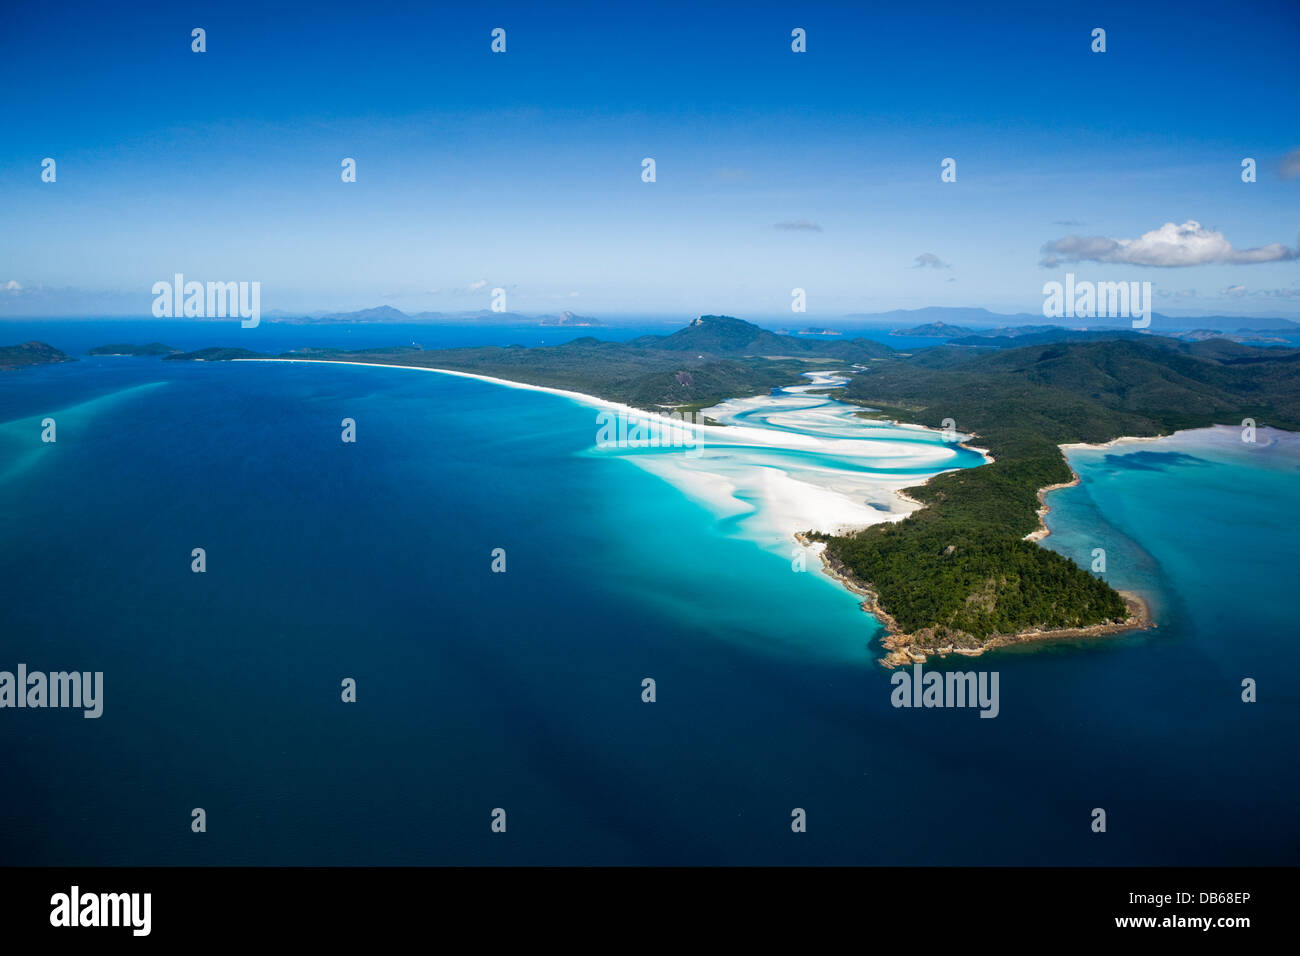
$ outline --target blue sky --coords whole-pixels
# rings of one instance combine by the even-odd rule
[[[486,309],[491,287],[507,288],[510,311],[646,316],[725,312],[754,318],[790,316],[791,288],[806,289],[809,322],[853,313],[949,304],[1038,312],[1043,282],[1064,277],[1153,282],[1159,312],[1300,316],[1300,176],[1280,172],[1300,159],[1300,3],[1075,3],[868,5],[533,3],[518,4],[6,4],[0,12],[0,315],[149,315],[152,284],[182,271],[188,279],[261,281],[263,310],[342,310],[388,304],[411,312]],[[1159,265],[1172,257],[1134,241],[1168,223],[1202,225],[1183,234],[1195,265]],[[1046,268],[1044,245],[1066,240],[1059,248],[1111,252]],[[1258,182],[1241,183],[1241,158],[1258,160]],[[489,52],[492,28],[507,29],[507,53]],[[207,29],[207,53],[190,52],[191,28]],[[806,28],[808,53],[790,52],[792,28]],[[957,159],[957,183],[940,182],[940,160]],[[1090,52],[1092,28],[1107,29],[1107,53]],[[340,182],[342,158],[357,159],[357,183]],[[40,182],[42,158],[57,160],[57,182]],[[656,159],[657,182],[641,182],[642,157]]]

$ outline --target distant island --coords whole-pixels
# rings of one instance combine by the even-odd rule
[[[973,335],[973,330],[984,329],[1004,331],[1029,326],[1045,327],[1042,313],[997,313],[983,308],[931,306],[917,309],[870,313],[850,313],[841,318],[861,326],[884,326],[901,335],[913,335],[915,329],[953,326]],[[1179,317],[1152,311],[1150,331],[1161,333],[1198,328],[1222,329],[1227,332],[1300,334],[1300,323],[1290,319],[1223,315]],[[1087,321],[1087,328],[1110,331],[1131,329],[1131,319],[1098,317]]]
[[[540,318],[539,322],[540,326],[579,327],[604,327],[602,322],[594,318],[577,315],[566,310],[558,316],[545,315]]]
[[[0,346],[0,370],[11,370],[28,367],[75,361],[63,352],[47,344],[35,340],[18,345]]]
[[[1229,332],[1217,329],[1165,330],[1153,333],[1149,330],[1116,329],[1103,326],[1085,326],[1073,328],[1042,324],[1031,324],[975,330],[942,322],[935,322],[908,328],[891,329],[890,335],[926,338],[944,338],[951,345],[992,348],[1017,346],[1033,342],[1060,341],[1068,337],[1083,340],[1098,333],[1114,336],[1122,335],[1141,336],[1159,335],[1187,341],[1202,341],[1220,337],[1234,342],[1261,344],[1287,344],[1287,340],[1259,329],[1241,329]]]
[[[531,315],[508,312],[498,312],[486,309],[453,313],[431,312],[407,313],[387,305],[346,312],[300,314],[281,312],[268,313],[263,317],[268,321],[289,324],[443,324],[581,327],[604,327],[604,323],[595,318],[577,315],[567,310],[559,314]]]
[[[160,343],[155,342],[145,345],[115,344],[100,346],[89,349],[87,354],[97,356],[133,356],[144,357],[167,356],[182,351]]]
[[[860,416],[941,428],[949,418],[993,457],[991,464],[944,473],[904,493],[924,506],[901,521],[845,532],[809,528],[801,540],[826,545],[822,557],[832,575],[866,598],[864,606],[886,622],[885,663],[892,665],[941,653],[972,654],[1015,641],[1112,633],[1152,623],[1140,598],[1122,593],[1055,552],[1040,547],[1042,494],[1076,480],[1059,446],[1072,443],[1102,443],[1124,436],[1158,436],[1189,427],[1255,422],[1300,430],[1300,349],[1252,347],[1217,337],[1191,342],[1129,330],[1087,331],[1051,327],[1022,336],[982,339],[1000,346],[977,349],[950,343],[904,353],[869,339],[812,340],[776,334],[734,317],[705,314],[674,333],[610,343],[588,336],[557,346],[526,348],[519,346],[425,350],[407,347],[361,350],[305,349],[269,357],[243,349],[213,348],[166,356],[167,361],[212,361],[275,357],[300,361],[356,362],[459,371],[574,391],[649,410],[702,410],[726,399],[758,395],[800,381],[804,373],[842,367],[851,380],[832,395],[863,407]]]
[[[164,356],[164,361],[228,361],[264,357],[261,353],[242,348],[211,347],[189,352],[177,352]]]
[[[1187,341],[1202,341],[1214,338],[1226,338],[1232,341],[1244,343],[1275,344],[1286,344],[1287,340],[1275,335],[1271,335],[1255,330],[1238,330],[1234,332],[1226,332],[1214,329],[1197,329],[1173,334],[1176,338]]]
[[[889,334],[897,336],[924,337],[945,338],[962,336],[971,334],[971,330],[965,327],[941,322],[932,322],[909,328],[894,328]]]

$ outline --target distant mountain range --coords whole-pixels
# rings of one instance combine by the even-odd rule
[[[1080,330],[1131,330],[1131,320],[1102,317],[1072,320],[1071,324],[1047,324],[1041,314],[993,312],[985,308],[932,306],[918,309],[846,314],[840,318],[850,331],[855,327],[885,327],[898,336],[946,338],[975,335],[1012,336],[1061,328]],[[262,314],[265,320],[289,324],[444,324],[606,328],[609,324],[595,317],[578,315],[570,311],[537,315],[486,310],[406,313],[394,307],[386,305],[348,312],[302,313],[274,310]],[[1215,316],[1179,317],[1152,312],[1150,330],[1164,332],[1203,332],[1231,337],[1300,332],[1300,322],[1282,318]],[[835,337],[846,334],[842,328],[810,327],[795,331],[784,327],[775,334],[792,337],[800,336]]]
[[[1147,330],[1134,330],[1121,327],[1101,327],[1069,328],[1052,325],[1029,325],[980,330],[939,322],[927,324],[908,329],[895,329],[889,334],[900,336],[945,339],[947,345],[983,347],[1008,347],[1056,341],[1081,341],[1103,337],[1107,338],[1140,337],[1154,334],[1184,341],[1201,341],[1216,338],[1251,344],[1288,344],[1286,339],[1270,334],[1268,330],[1239,330],[1235,332],[1202,328],[1185,331],[1162,330],[1155,334]]]
[[[427,311],[411,314],[387,305],[367,309],[347,312],[301,314],[281,311],[268,312],[264,317],[268,320],[288,324],[442,324],[527,325],[600,328],[605,326],[599,319],[577,315],[567,310],[559,314],[530,315],[510,312],[496,312],[489,310],[477,310],[453,313]]]
[[[731,397],[758,394],[798,379],[803,372],[815,368],[861,366],[900,355],[888,346],[875,340],[814,336],[804,338],[780,335],[732,316],[704,315],[669,335],[648,334],[623,342],[602,341],[590,335],[550,347],[525,348],[521,346],[438,349],[402,346],[356,351],[306,346],[280,356],[305,360],[338,359],[465,370],[517,381],[585,392],[643,407],[707,406]],[[211,347],[189,352],[167,352],[164,361],[224,361],[259,356],[246,349]],[[108,348],[117,355],[145,347],[115,345]]]
[[[996,313],[982,308],[935,307],[897,311],[849,314],[842,318],[855,324],[890,326],[894,334],[927,337],[947,337],[952,334],[971,334],[974,329],[1008,330],[1022,327],[1055,328],[1061,325],[1046,326],[1042,314],[1019,313],[1011,314]],[[1300,332],[1300,323],[1282,318],[1214,316],[1178,317],[1152,312],[1150,329],[1169,330],[1209,329],[1249,333],[1272,332]],[[1096,329],[1131,329],[1131,320],[1102,317],[1075,320],[1070,327]]]

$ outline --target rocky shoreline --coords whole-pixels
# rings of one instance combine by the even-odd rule
[[[1045,498],[1052,491],[1076,486],[1081,483],[1081,477],[1070,467],[1072,477],[1070,481],[1046,486],[1038,490],[1037,495],[1040,506],[1037,512],[1039,523],[1039,528],[1027,534],[1023,540],[1037,542],[1045,538],[1050,534],[1050,530],[1046,524],[1045,519],[1052,509]]]
[[[1124,621],[1079,627],[1049,629],[1033,628],[1011,634],[994,634],[971,646],[959,646],[953,643],[937,647],[917,647],[918,633],[908,633],[879,604],[877,596],[838,561],[828,554],[824,545],[817,549],[826,573],[848,590],[862,597],[861,608],[882,622],[888,633],[881,641],[885,653],[877,662],[887,668],[927,661],[932,654],[942,658],[950,654],[975,657],[995,648],[1026,642],[1110,636],[1129,631],[1156,627],[1148,602],[1138,593],[1122,590],[1118,592],[1124,599],[1129,613]],[[794,536],[805,547],[817,547],[802,532]],[[1044,489],[1040,496],[1053,487],[1064,487],[1068,485],[1058,485]]]

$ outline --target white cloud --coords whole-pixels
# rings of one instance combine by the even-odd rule
[[[1183,267],[1217,263],[1239,265],[1292,260],[1298,257],[1297,251],[1279,243],[1243,250],[1236,249],[1222,233],[1204,227],[1194,219],[1179,225],[1170,222],[1135,239],[1120,239],[1071,235],[1048,243],[1043,248],[1044,256],[1039,265],[1050,268],[1068,262],[1088,261],[1157,267]]]
[[[472,282],[466,287],[466,292],[473,292],[485,287],[488,285],[488,280],[484,279],[480,279]]]
[[[12,292],[19,292],[23,289],[22,285],[15,280],[12,279],[7,281],[3,287],[5,291]]]
[[[926,268],[945,269],[952,268],[950,264],[945,262],[935,255],[927,252],[915,257],[915,261],[914,268]]]

